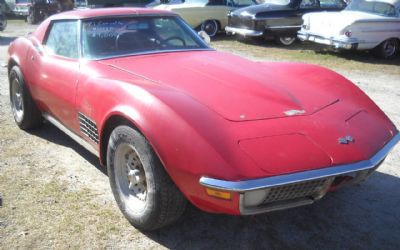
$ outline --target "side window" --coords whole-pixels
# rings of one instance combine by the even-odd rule
[[[231,2],[235,3],[233,5],[237,7],[242,7],[251,5],[256,4],[252,1],[254,0],[235,0]]]
[[[222,6],[227,5],[227,4],[226,0],[209,0],[207,4],[207,6]]]
[[[78,48],[79,43],[78,42],[78,32],[77,21],[55,21],[52,25],[45,44],[46,49],[52,54],[63,56],[69,58],[76,59],[79,57]]]
[[[386,16],[392,17],[396,16],[396,12],[393,6],[385,3],[376,2],[374,8],[376,13],[380,13]]]
[[[319,6],[319,1],[317,0],[302,0],[300,4],[300,8],[306,9],[313,8],[318,8]]]
[[[320,4],[321,8],[343,8],[345,7],[345,3],[340,0],[320,0]]]

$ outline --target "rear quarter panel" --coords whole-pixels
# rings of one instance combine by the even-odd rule
[[[358,21],[348,26],[348,30],[351,30],[352,34],[352,37],[356,38],[360,42],[358,49],[371,49],[377,46],[384,41],[391,38],[395,38],[400,39],[400,18],[389,18],[391,19],[383,18],[374,20],[366,20]]]

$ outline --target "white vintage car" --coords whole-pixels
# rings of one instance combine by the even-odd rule
[[[301,29],[298,33],[299,40],[310,41],[331,46],[338,49],[372,50],[379,56],[386,59],[394,57],[399,50],[400,40],[400,0],[352,0],[345,10],[338,12],[325,12],[311,13],[303,15],[303,24]]]

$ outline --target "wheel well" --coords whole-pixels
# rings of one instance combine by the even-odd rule
[[[16,61],[15,60],[11,58],[8,63],[8,74],[9,74],[11,70],[14,66],[18,65]]]
[[[222,27],[221,29],[221,22],[219,20],[215,19],[214,19],[216,22],[218,26],[218,31],[221,31]]]
[[[105,124],[102,131],[101,135],[100,146],[101,144],[100,153],[100,160],[103,165],[106,165],[107,159],[107,150],[109,138],[113,130],[118,126],[123,125],[127,125],[137,129],[135,125],[130,121],[124,117],[123,117],[119,115],[116,115],[109,117]]]

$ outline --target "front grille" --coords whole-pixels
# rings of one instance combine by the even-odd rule
[[[80,125],[80,129],[82,133],[88,137],[94,142],[97,144],[99,143],[98,130],[95,122],[89,119],[88,117],[81,113],[78,113],[78,116]]]
[[[317,197],[326,186],[328,179],[318,179],[320,180],[315,180],[298,183],[281,186],[270,188],[266,197],[262,203],[262,205],[268,204],[274,202],[292,200],[299,198],[312,198]]]
[[[254,28],[254,24],[252,19],[251,18],[247,18],[241,17],[237,15],[233,15],[229,17],[228,26],[238,28],[243,28],[252,29]]]

